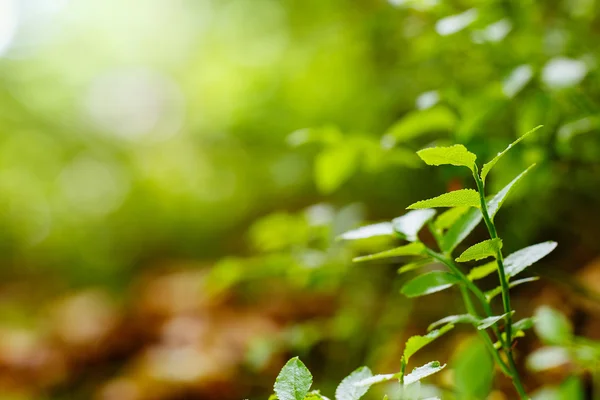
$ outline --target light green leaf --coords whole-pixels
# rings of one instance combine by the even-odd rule
[[[357,167],[359,160],[360,149],[351,143],[346,143],[341,145],[337,145],[325,149],[321,151],[315,160],[315,180],[317,187],[321,193],[328,194],[333,192],[352,176]]]
[[[498,252],[502,247],[502,240],[498,238],[493,239],[489,239],[474,245],[465,250],[455,261],[459,262],[475,261],[492,256],[496,256]]]
[[[450,287],[461,280],[452,273],[444,271],[433,271],[428,273],[415,277],[404,285],[401,290],[401,293],[410,298],[426,295],[441,291]]]
[[[430,324],[427,329],[429,331],[442,325],[451,324],[466,323],[475,324],[479,323],[480,320],[474,316],[470,314],[463,314],[461,315],[453,315],[445,317],[437,321]]]
[[[422,135],[429,133],[443,131],[452,131],[456,125],[457,121],[456,115],[446,107],[440,106],[425,110],[413,111],[407,114],[387,131],[382,138],[382,144],[386,147],[390,147],[400,142],[405,142]]]
[[[509,193],[517,182],[527,174],[536,164],[533,164],[515,178],[508,184],[489,201],[488,200],[487,206],[490,217],[493,220],[495,216],[506,199]]]
[[[441,247],[443,251],[449,253],[453,251],[475,228],[482,220],[482,215],[479,209],[470,208],[468,212],[458,219],[456,223],[451,226],[443,237],[441,242]]]
[[[555,249],[558,243],[552,241],[548,241],[527,247],[509,255],[504,261],[505,273],[509,278],[515,276],[527,268],[547,255]]]
[[[406,343],[404,352],[403,357],[407,364],[411,356],[424,347],[452,329],[455,325],[449,324],[440,329],[434,330],[425,335],[421,336],[418,335],[410,337]]]
[[[520,320],[512,324],[513,331],[514,330],[525,330],[533,328],[535,321],[536,320],[532,317],[528,317]]]
[[[433,258],[426,258],[413,262],[405,265],[398,269],[398,274],[400,274],[408,272],[419,268],[430,264],[433,262]]]
[[[485,182],[486,177],[489,172],[502,156],[508,152],[513,146],[517,144],[526,137],[530,134],[536,131],[542,127],[542,125],[540,125],[531,130],[520,137],[512,143],[503,151],[499,153],[489,162],[484,165],[481,171],[481,179]]]
[[[442,365],[437,361],[432,361],[420,367],[414,368],[412,372],[404,377],[404,385],[409,385],[422,379],[438,372],[445,368],[446,364]]]
[[[304,400],[329,400],[329,399],[321,394],[319,390],[314,390],[307,394],[307,395]]]
[[[458,219],[466,213],[471,208],[467,207],[456,207],[448,210],[444,212],[435,220],[434,225],[435,228],[440,231],[443,231],[449,228],[456,223]]]
[[[428,148],[418,151],[417,154],[426,164],[435,166],[444,165],[465,166],[472,170],[475,169],[476,155],[468,151],[465,146],[459,144],[448,147],[436,147]]]
[[[452,365],[454,369],[454,381],[458,399],[486,399],[492,387],[494,371],[494,362],[485,345],[478,337],[473,337],[465,346],[461,346],[461,351],[457,353],[453,360]]]
[[[400,372],[395,374],[381,374],[370,377],[359,381],[354,383],[355,386],[360,387],[367,387],[367,389],[374,384],[385,382],[395,379],[398,379],[400,376]]]
[[[559,367],[570,362],[571,362],[571,356],[566,348],[558,346],[548,346],[536,350],[529,355],[526,361],[527,368],[532,371],[537,372],[554,368]]]
[[[381,259],[396,257],[401,256],[414,256],[421,255],[425,254],[425,246],[420,242],[415,242],[409,244],[385,251],[370,255],[359,257],[353,259],[354,262],[360,262]]]
[[[571,376],[566,379],[559,387],[559,396],[560,400],[585,400],[587,396],[584,384],[580,378],[576,376]]]
[[[373,376],[371,370],[366,367],[361,367],[354,371],[350,375],[343,379],[337,388],[335,394],[335,400],[359,400],[368,391],[369,387],[357,386],[354,384],[356,383]]]
[[[497,316],[492,316],[482,319],[477,326],[478,331],[479,330],[484,330],[490,327],[506,317],[506,316],[510,314],[512,315],[514,312],[513,310],[512,312]]]
[[[509,288],[513,288],[514,287],[522,284],[539,280],[539,277],[529,277],[527,278],[526,278],[509,282]],[[502,288],[499,286],[495,288],[486,292],[485,293],[486,299],[490,302],[493,298],[502,293]]]
[[[406,240],[413,242],[418,240],[418,233],[422,228],[436,213],[436,211],[431,209],[423,209],[421,210],[417,210],[411,211],[400,217],[396,218],[392,221],[393,229]]]
[[[310,372],[298,357],[294,357],[287,362],[282,369],[279,374],[274,385],[274,390],[279,400],[303,400],[312,385],[312,376]]]
[[[567,345],[571,342],[573,335],[573,330],[570,322],[564,315],[553,309],[547,306],[542,306],[537,309],[535,313],[535,333],[546,343],[554,345]]]
[[[468,275],[468,279],[472,281],[482,279],[486,277],[497,270],[497,261],[494,260],[490,262],[474,268],[470,270]]]
[[[386,222],[369,225],[345,232],[337,238],[344,240],[353,240],[364,239],[372,237],[381,236],[388,236],[394,234],[394,229],[392,223]]]
[[[472,189],[461,189],[446,193],[439,196],[429,199],[416,202],[407,207],[407,209],[417,209],[441,207],[452,207],[463,206],[479,208],[480,206],[480,201],[478,192]]]

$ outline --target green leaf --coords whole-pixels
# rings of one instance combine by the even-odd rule
[[[312,376],[310,372],[298,357],[294,357],[287,362],[282,369],[279,374],[274,385],[274,390],[279,400],[303,400],[312,385]]]
[[[329,400],[328,398],[322,395],[321,395],[319,390],[314,390],[307,394],[307,395],[304,400]]]
[[[360,262],[388,258],[402,256],[414,256],[421,255],[425,254],[425,247],[422,243],[418,242],[414,242],[409,244],[385,251],[370,255],[359,257],[353,259],[354,262]]]
[[[513,288],[514,287],[522,284],[539,280],[539,277],[529,277],[527,278],[526,278],[509,282],[509,288]],[[490,302],[493,298],[502,293],[502,289],[501,286],[499,286],[495,288],[486,292],[485,293],[486,299]]]
[[[561,346],[548,346],[537,349],[530,354],[525,362],[528,370],[536,372],[547,370],[558,367],[571,362],[571,356],[568,350]]]
[[[381,374],[373,376],[369,378],[364,379],[354,383],[355,386],[360,387],[367,387],[367,389],[374,384],[385,382],[395,379],[397,379],[400,377],[400,373],[395,373],[397,374]]]
[[[446,193],[439,196],[429,199],[416,202],[407,207],[407,209],[419,209],[441,207],[450,207],[465,206],[479,208],[480,206],[480,201],[478,192],[472,189],[461,189]]]
[[[512,324],[513,331],[514,330],[525,330],[530,329],[534,326],[535,320],[533,317],[529,317],[522,319]]]
[[[436,166],[443,165],[448,165],[463,166],[467,167],[473,171],[475,167],[476,155],[468,151],[465,146],[459,144],[448,147],[434,147],[421,150],[417,152],[418,156],[427,164]]]
[[[470,208],[468,212],[458,219],[458,220],[455,224],[451,226],[443,237],[441,245],[443,252],[449,253],[453,251],[475,228],[482,220],[482,215],[479,209]]]
[[[388,222],[384,222],[380,223],[364,226],[344,233],[337,237],[342,240],[353,240],[364,239],[372,237],[381,236],[388,236],[394,234],[394,229],[392,223]]]
[[[361,367],[342,380],[336,390],[335,395],[336,400],[359,400],[368,391],[369,387],[357,386],[354,384],[356,383],[373,376],[371,370],[366,367]]]
[[[465,250],[455,261],[459,262],[475,261],[492,256],[496,256],[498,252],[502,247],[502,240],[498,238],[493,239],[489,239],[474,245]]]
[[[535,313],[535,330],[537,335],[546,343],[554,345],[568,345],[571,341],[573,337],[573,330],[570,322],[564,315],[553,309],[547,306],[542,306],[537,309]]]
[[[571,376],[566,379],[559,387],[559,400],[583,400],[586,398],[585,389],[584,385],[580,378],[576,376]]]
[[[460,279],[452,273],[444,271],[434,271],[415,277],[404,285],[401,290],[401,293],[410,298],[426,295],[444,290],[452,286],[456,283],[460,281]]]
[[[430,264],[433,262],[433,258],[426,258],[413,262],[405,265],[398,269],[398,274],[400,274],[408,272],[419,268]]]
[[[497,270],[497,261],[496,260],[489,262],[480,266],[475,267],[471,269],[468,275],[468,279],[472,281],[482,279],[486,277]]]
[[[457,222],[459,218],[465,214],[471,208],[467,207],[456,207],[448,210],[444,212],[435,220],[434,225],[435,228],[440,231],[443,231],[449,228]]]
[[[487,206],[490,217],[493,220],[495,216],[506,199],[509,193],[517,182],[527,174],[536,164],[533,164],[515,178],[508,184],[489,201],[488,200]]]
[[[351,143],[346,143],[341,145],[337,145],[325,149],[321,151],[315,160],[315,180],[317,187],[321,193],[328,194],[332,193],[353,175],[357,167],[359,160],[360,149]]]
[[[504,261],[505,273],[509,278],[517,275],[528,267],[546,256],[556,248],[557,242],[549,241],[527,247],[509,255]]]
[[[540,125],[531,130],[520,137],[508,146],[505,150],[500,153],[489,162],[484,165],[481,171],[481,178],[484,182],[489,172],[502,156],[508,152],[513,146],[517,144],[526,137],[530,134],[536,131],[542,127],[542,125]]]
[[[418,210],[411,211],[400,217],[396,218],[392,221],[393,228],[400,236],[409,241],[413,242],[418,240],[418,233],[422,228],[436,213],[436,211],[431,209],[424,209]]]
[[[457,353],[453,360],[454,378],[454,382],[457,393],[456,399],[486,399],[492,387],[494,371],[494,362],[485,345],[478,337],[473,337],[468,343],[461,347],[461,351]]]
[[[427,329],[429,331],[439,326],[448,324],[452,324],[454,325],[460,323],[464,323],[477,324],[480,320],[474,316],[470,314],[463,314],[461,315],[453,315],[445,317],[437,321],[430,324]]]
[[[414,368],[412,372],[404,377],[404,385],[409,385],[415,382],[417,382],[424,378],[434,374],[444,369],[446,365],[442,365],[437,361],[432,361],[420,367]]]
[[[407,364],[411,356],[424,347],[452,329],[455,325],[449,324],[440,329],[434,330],[425,335],[421,336],[418,335],[410,337],[406,343],[405,348],[403,355],[403,358]]]
[[[412,111],[407,114],[384,134],[382,141],[385,147],[390,147],[400,142],[404,142],[428,133],[443,131],[452,131],[456,125],[457,121],[456,115],[446,107],[440,106],[425,110]]]
[[[510,314],[512,315],[514,312],[513,310],[512,312],[497,316],[491,316],[483,319],[478,323],[477,328],[479,330],[484,330],[490,327],[506,317],[506,316]]]

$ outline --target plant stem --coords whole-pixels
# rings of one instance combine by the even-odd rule
[[[510,302],[509,284],[505,272],[504,268],[502,251],[498,250],[496,254],[497,268],[502,291],[503,307],[506,314],[506,339],[503,344],[512,372],[513,383],[521,399],[529,399],[521,383],[513,356],[512,349],[512,310]],[[498,239],[497,231],[492,219],[489,214],[485,197],[484,184],[478,173],[476,167],[473,172],[473,176],[476,182],[477,187],[480,199],[482,217],[483,218],[491,239]]]

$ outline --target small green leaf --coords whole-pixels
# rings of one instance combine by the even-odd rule
[[[365,226],[352,230],[348,231],[340,235],[338,238],[342,240],[353,240],[364,239],[379,236],[388,236],[394,234],[394,229],[392,223],[388,222],[379,223]]]
[[[432,375],[444,369],[446,365],[442,365],[437,361],[432,361],[420,367],[414,368],[412,372],[404,377],[404,385],[409,385],[431,375]]]
[[[554,345],[568,345],[572,339],[573,335],[573,330],[570,322],[564,315],[553,309],[547,306],[542,306],[535,311],[535,330],[537,335],[546,343]]]
[[[400,274],[408,272],[419,268],[430,264],[433,262],[433,258],[426,258],[413,262],[405,265],[398,269],[398,274]]]
[[[479,209],[470,208],[468,212],[458,219],[456,223],[451,226],[443,237],[441,245],[443,252],[449,253],[453,251],[475,228],[482,220],[482,214]]]
[[[359,400],[368,391],[369,387],[357,386],[354,384],[356,383],[373,376],[371,370],[366,367],[361,367],[354,371],[350,375],[343,379],[337,388],[335,394],[335,400]]]
[[[414,256],[421,255],[425,254],[425,246],[420,242],[416,242],[385,251],[370,255],[359,257],[353,259],[354,262],[360,262],[388,258],[402,256]]]
[[[429,199],[416,202],[407,207],[407,209],[419,209],[441,207],[452,207],[463,206],[479,208],[480,206],[480,201],[478,192],[472,189],[461,189],[446,193],[439,196]]]
[[[526,278],[509,282],[509,288],[513,288],[514,287],[522,284],[539,280],[539,277],[529,277],[527,278]],[[493,289],[486,292],[485,291],[485,296],[488,301],[491,301],[493,298],[502,293],[502,289],[500,286]]]
[[[488,212],[492,221],[506,199],[509,193],[515,185],[518,182],[537,164],[533,164],[516,177],[499,192],[489,201],[487,203]]]
[[[461,315],[454,315],[445,317],[437,321],[430,324],[427,329],[429,331],[442,325],[451,324],[466,323],[475,324],[479,323],[480,320],[474,316],[470,314],[463,314]]]
[[[481,178],[484,182],[487,175],[492,168],[504,154],[506,154],[513,146],[517,144],[526,137],[530,134],[536,131],[542,127],[542,125],[540,125],[531,130],[520,137],[508,146],[505,150],[500,153],[489,162],[484,165],[481,171]]]
[[[436,166],[443,165],[465,166],[472,170],[475,168],[476,155],[468,151],[465,146],[459,144],[448,147],[434,147],[421,150],[417,152],[418,156],[427,164]]]
[[[514,330],[525,330],[533,328],[535,321],[536,320],[532,317],[528,317],[520,320],[512,324],[513,331]]]
[[[409,359],[413,355],[422,348],[435,340],[452,329],[455,325],[449,324],[440,329],[434,330],[425,335],[421,336],[418,335],[410,337],[406,343],[404,352],[403,357],[406,363],[408,363]]]
[[[386,147],[390,147],[400,142],[405,142],[422,135],[433,132],[446,131],[450,132],[456,125],[457,121],[457,117],[448,107],[439,106],[430,109],[413,111],[407,114],[387,131],[382,138],[382,142]]]
[[[325,194],[329,194],[333,192],[352,176],[356,169],[359,161],[360,149],[352,143],[344,143],[344,144],[332,146],[321,151],[315,160],[315,167],[314,172],[316,185],[320,192]]]
[[[434,225],[435,228],[440,231],[443,231],[449,228],[456,223],[458,219],[466,213],[471,208],[467,207],[454,207],[444,212],[435,220]]]
[[[512,312],[503,314],[504,315],[497,316],[493,316],[482,319],[477,326],[478,331],[479,330],[484,330],[490,327],[506,317],[506,316],[510,314],[512,315],[514,312],[513,310]]]
[[[411,211],[400,217],[396,218],[392,221],[393,229],[401,236],[408,241],[413,242],[418,240],[417,234],[422,228],[436,213],[436,211],[431,209],[424,209],[418,210]]]
[[[282,369],[279,374],[274,385],[274,390],[279,400],[303,400],[312,385],[312,376],[310,372],[298,357],[294,357],[287,362]]]
[[[428,273],[415,277],[404,285],[401,290],[401,293],[410,298],[426,295],[441,291],[450,287],[461,280],[451,273],[444,271],[433,271]]]
[[[528,267],[546,256],[556,248],[557,242],[549,241],[527,247],[509,255],[504,261],[505,273],[509,278],[517,275]]]
[[[470,270],[468,275],[468,279],[472,281],[482,279],[486,277],[497,270],[497,261],[494,260],[490,262],[474,268]]]
[[[496,256],[498,252],[502,247],[502,240],[498,238],[493,239],[489,239],[474,245],[465,250],[455,261],[459,262],[475,261],[492,256]]]

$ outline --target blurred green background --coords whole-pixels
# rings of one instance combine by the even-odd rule
[[[556,307],[569,317],[577,335],[600,341],[600,188],[600,84],[597,65],[600,54],[600,6],[596,0],[499,0],[495,1],[393,0],[0,0],[0,331],[0,399],[218,399],[267,398],[278,370],[289,355],[301,355],[325,392],[331,394],[339,380],[365,363],[378,373],[397,369],[403,340],[444,315],[463,312],[459,296],[442,293],[415,303],[398,295],[397,264],[351,265],[351,256],[391,246],[385,239],[349,244],[333,240],[339,234],[362,223],[400,216],[408,203],[471,184],[468,175],[455,168],[425,168],[413,152],[430,144],[463,143],[486,161],[521,134],[540,124],[545,127],[506,157],[490,176],[490,189],[495,192],[533,161],[538,165],[496,221],[508,251],[550,238],[559,242],[558,250],[534,270],[544,279],[515,292],[515,308],[525,316],[543,303]],[[524,368],[525,354],[541,345],[534,335],[519,342],[525,384],[530,391],[575,382],[580,398],[592,398],[595,376],[571,362],[540,375]],[[471,333],[466,328],[432,349],[441,361],[454,359]],[[498,377],[492,399],[511,399],[511,384]],[[437,387],[452,386],[453,376],[442,377]],[[469,243],[486,236],[479,229]]]

